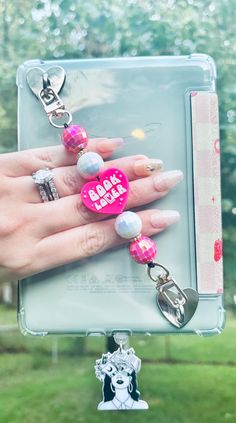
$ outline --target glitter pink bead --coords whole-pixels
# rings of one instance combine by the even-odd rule
[[[155,242],[150,238],[146,236],[139,236],[141,237],[136,240],[135,240],[130,244],[129,249],[132,259],[138,263],[142,264],[146,264],[152,261],[156,255],[157,251],[157,246]]]
[[[87,146],[88,140],[88,135],[85,129],[78,125],[70,125],[63,130],[62,137],[62,141],[65,147],[68,151],[73,153],[77,153],[82,149],[83,149]]]

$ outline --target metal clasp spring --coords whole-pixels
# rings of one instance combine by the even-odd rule
[[[56,116],[58,116],[58,112],[56,111],[63,109],[63,113],[64,112],[65,106],[60,98],[56,92],[49,86],[47,88],[43,88],[39,93],[39,98],[48,116],[52,114]]]

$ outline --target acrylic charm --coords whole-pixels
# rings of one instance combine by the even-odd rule
[[[121,213],[124,209],[127,201],[128,195],[128,190],[129,184],[127,176],[119,169],[115,168],[110,168],[99,174],[99,180],[86,183],[81,190],[81,198],[84,205],[89,209],[95,212],[105,214],[117,214]]]
[[[107,353],[102,355],[101,359],[96,360],[95,371],[96,376],[103,384],[103,400],[98,405],[97,410],[129,410],[148,409],[148,404],[144,401],[139,399],[140,395],[139,391],[137,389],[137,383],[136,376],[141,367],[141,360],[135,355],[135,351],[131,348],[127,349],[120,348],[113,353]]]

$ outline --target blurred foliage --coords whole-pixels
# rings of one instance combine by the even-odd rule
[[[0,14],[2,21],[0,29],[0,91],[1,95],[0,114],[0,152],[16,150],[16,98],[15,75],[17,66],[27,60],[35,58],[49,59],[149,55],[173,55],[190,54],[196,52],[209,54],[215,59],[218,71],[218,88],[220,111],[222,150],[222,182],[225,270],[228,303],[233,303],[232,296],[236,279],[236,251],[235,247],[236,235],[236,198],[235,194],[236,178],[236,47],[235,18],[236,0],[177,0],[158,1],[154,0],[89,0],[85,2],[78,0],[40,0],[33,2],[29,0],[20,0],[16,1],[0,0]]]

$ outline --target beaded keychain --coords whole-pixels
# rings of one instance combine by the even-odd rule
[[[181,289],[175,280],[171,277],[168,269],[160,263],[154,261],[157,251],[157,245],[152,239],[142,234],[142,222],[138,214],[130,211],[124,211],[128,197],[129,187],[128,178],[122,170],[114,167],[104,170],[104,161],[98,153],[87,151],[88,139],[87,131],[79,125],[71,124],[72,120],[71,114],[65,107],[58,94],[64,83],[65,75],[64,69],[59,66],[43,71],[39,68],[32,69],[28,72],[27,79],[29,86],[41,102],[48,116],[50,124],[57,128],[62,128],[62,142],[67,151],[72,154],[76,154],[78,158],[77,169],[81,177],[88,181],[81,189],[81,200],[88,209],[99,214],[118,215],[115,221],[115,231],[121,237],[130,241],[129,248],[129,254],[134,261],[139,264],[147,265],[147,273],[150,279],[155,282],[157,293],[157,304],[164,317],[177,328],[182,328],[192,317],[196,310],[198,302],[198,293],[190,288]],[[103,355],[101,359],[96,362],[96,375],[103,383],[103,389],[109,377],[111,390],[109,400],[104,398],[103,402],[99,404],[98,409],[127,409],[148,408],[147,403],[139,400],[138,390],[132,398],[130,390],[136,391],[136,375],[140,368],[140,360],[135,355],[133,349],[124,350],[123,345],[127,342],[122,334],[116,334],[115,340],[120,346],[116,353]],[[53,75],[63,75],[63,82],[59,84],[53,80]],[[65,119],[68,120],[61,125],[56,124],[56,119]],[[155,267],[160,271],[154,276],[152,272]]]
[[[179,328],[184,326],[190,319],[194,313],[196,309],[198,301],[198,296],[197,292],[190,288],[181,289],[172,277],[171,278],[167,268],[159,263],[153,261],[157,253],[157,244],[150,238],[141,234],[142,222],[138,214],[130,211],[123,212],[128,196],[129,185],[128,179],[121,169],[115,168],[110,168],[103,171],[104,163],[102,157],[96,153],[87,151],[88,137],[86,130],[78,125],[72,125],[64,124],[64,129],[62,133],[62,141],[65,147],[68,151],[78,155],[77,169],[80,176],[89,181],[81,188],[81,198],[83,203],[88,209],[101,214],[119,214],[115,221],[115,230],[119,236],[130,241],[129,252],[132,259],[139,264],[146,264],[148,276],[156,283],[157,295],[157,303],[164,316],[175,326]],[[150,270],[156,267],[161,268],[164,272],[154,277]]]

